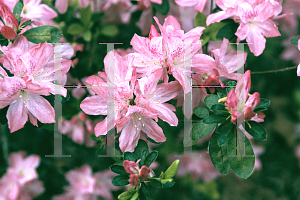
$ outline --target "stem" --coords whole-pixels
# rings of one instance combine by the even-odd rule
[[[290,67],[276,70],[272,70],[259,72],[251,72],[251,74],[261,74],[274,73],[286,71],[290,70],[295,69],[298,67],[296,66],[292,66],[294,67]]]
[[[8,132],[7,125],[0,125],[1,129],[1,139],[2,145],[3,157],[5,161],[5,163],[8,167],[9,150],[8,149],[8,139],[7,134]]]

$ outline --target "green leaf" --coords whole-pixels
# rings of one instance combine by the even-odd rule
[[[214,94],[209,94],[211,95],[206,96],[204,100],[205,103],[208,108],[211,109],[212,105],[214,105],[218,103],[219,98],[218,96]]]
[[[18,20],[19,23],[21,19],[21,17],[20,17],[23,7],[23,2],[20,0],[15,4],[14,10],[13,8],[13,13]]]
[[[223,40],[224,37],[229,40],[235,36],[235,32],[236,32],[239,25],[240,24],[234,23],[230,23],[228,24],[227,24],[220,29],[216,36],[217,39],[219,40]]]
[[[92,37],[91,31],[87,30],[89,31],[85,31],[83,34],[83,38],[86,42],[90,42]]]
[[[127,160],[136,162],[137,160],[136,156],[134,154],[130,152],[126,152],[123,154],[124,160]]]
[[[256,108],[253,110],[256,114],[257,113],[263,112],[269,110],[266,108]]]
[[[234,89],[237,83],[236,81],[230,81],[225,85],[230,87],[226,87],[227,94],[233,89]]]
[[[298,41],[300,38],[300,37],[296,37],[296,38],[291,39],[291,43],[297,47],[298,49]]]
[[[105,36],[112,37],[116,36],[119,32],[119,31],[118,27],[114,24],[106,24],[104,25],[103,25],[100,31],[101,34]]]
[[[110,165],[110,170],[115,173],[117,174],[124,175],[129,175],[126,171],[123,166],[117,165],[112,165],[111,167]]]
[[[57,43],[60,39],[62,36],[62,34],[60,30],[56,27],[55,26],[45,25],[46,26],[41,26],[33,28],[30,29],[23,33],[23,34],[28,40],[29,41],[34,43],[37,44],[46,42],[51,43]]]
[[[179,160],[175,160],[169,167],[165,172],[164,175],[164,179],[168,179],[173,178],[176,174],[178,170],[178,168]]]
[[[155,161],[158,155],[158,152],[157,151],[153,151],[149,154],[148,155],[145,159],[144,164],[145,165],[148,167]]]
[[[147,144],[144,140],[140,139],[136,148],[135,147],[135,151],[133,153],[137,159],[141,159],[140,163],[139,161],[139,165],[141,168],[144,164],[144,161],[146,157],[147,157],[149,153],[148,149],[148,145]]]
[[[216,124],[221,123],[225,121],[227,117],[225,116],[214,114],[212,115],[211,115],[203,120],[203,123],[208,124],[213,124],[218,123]]]
[[[235,136],[234,138],[228,141],[228,150],[227,148],[228,154],[228,161],[232,169],[239,177],[243,178],[247,178],[250,176],[253,171],[255,162],[255,158],[253,150],[250,142],[248,139],[240,129],[237,129],[238,139],[239,137],[238,141]],[[237,144],[238,146],[235,145]]]
[[[221,146],[225,144],[227,144],[228,141],[234,137],[235,137],[236,131],[236,124],[234,124],[232,123],[230,118],[229,118],[218,127],[216,131],[219,135],[218,140],[218,145]]]
[[[122,193],[118,196],[118,199],[123,200],[127,200],[131,199],[136,192],[136,190],[132,191],[126,191]]]
[[[160,188],[168,188],[172,187],[175,183],[176,182],[167,182],[164,184],[162,184],[159,180],[152,178],[148,178],[147,181],[149,184],[155,187]]]
[[[266,131],[263,126],[258,123],[254,121],[246,121],[245,126],[245,130],[254,138],[260,141],[263,141],[267,139],[267,135]]]
[[[141,186],[140,190],[141,200],[145,199],[148,200],[154,200],[154,198],[151,191],[145,183],[142,183]]]
[[[21,30],[28,26],[29,25],[33,23],[33,21],[29,20],[25,21],[20,27],[19,30]]]
[[[212,134],[212,136],[209,143],[209,153],[212,163],[217,170],[222,174],[224,175],[229,173],[230,172],[231,168],[228,161],[227,152],[227,144],[225,144],[220,147],[217,142],[219,135],[216,131]]]
[[[217,34],[221,28],[225,25],[227,24],[223,22],[216,22],[211,24],[203,31],[203,35],[204,35],[208,36],[211,41],[218,41],[217,36],[216,38]],[[202,36],[201,37],[202,39]]]
[[[96,138],[95,134],[90,134],[89,136],[91,140],[92,138],[92,140],[97,142],[98,141],[103,141],[101,140],[106,139],[106,135],[101,135],[97,137]]]
[[[261,98],[260,101],[259,105],[254,109],[262,108],[266,108],[270,106],[270,101],[267,99]]]
[[[230,114],[226,108],[224,104],[220,103],[217,104],[213,105],[212,104],[211,111],[214,112],[216,114],[220,115],[229,116]]]
[[[80,11],[80,19],[84,25],[88,25],[91,20],[92,12],[89,4],[86,8],[81,8]]]
[[[156,10],[157,11],[161,14],[163,15],[167,15],[169,11],[169,1],[167,0],[163,0],[162,3],[163,4],[160,4],[152,3],[153,6]]]
[[[193,113],[200,118],[205,118],[209,116],[209,112],[206,108],[202,107],[196,107],[193,109]]]
[[[207,27],[206,22],[206,18],[207,18],[205,14],[201,12],[198,12],[195,17],[194,22],[194,26],[196,27],[198,26]]]
[[[78,35],[84,32],[84,28],[81,24],[77,23],[74,23],[70,25],[67,30],[67,33],[74,35]]]
[[[125,175],[117,175],[119,176],[115,176],[112,180],[111,182],[114,186],[121,187],[129,184],[129,176]]]
[[[8,39],[7,39],[2,35],[0,33],[0,45],[3,46],[7,46],[9,42]]]
[[[138,190],[132,197],[130,200],[137,200],[139,195]]]
[[[215,123],[211,124],[207,124],[203,123],[203,120],[202,120],[198,122],[193,126],[192,131],[192,140],[196,140],[197,141],[202,138],[206,136],[215,128],[217,124]]]

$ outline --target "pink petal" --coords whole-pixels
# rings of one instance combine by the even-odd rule
[[[33,94],[29,94],[31,95],[25,95],[24,99],[25,98],[27,97],[29,100],[26,101],[26,104],[29,112],[31,112],[40,122],[45,123],[55,123],[55,113],[53,108],[49,102],[41,96]]]
[[[266,40],[262,34],[258,29],[259,28],[251,28],[249,33],[246,39],[247,42],[249,46],[251,52],[256,56],[257,56],[261,55],[265,48],[265,46]]]
[[[102,98],[103,97],[97,96],[90,96],[92,97],[87,97],[81,102],[80,107],[86,114],[91,115],[107,115],[107,100]]]
[[[1,27],[1,34],[6,38],[10,40],[11,40],[15,39],[16,35],[17,35],[13,28],[12,28],[8,26],[5,25]]]
[[[142,127],[142,131],[149,137],[153,139],[155,141],[160,143],[161,142],[165,142],[166,140],[166,138],[161,127],[157,126],[159,125],[151,119],[149,118],[145,118],[144,121],[144,126]]]
[[[154,94],[153,92],[151,98],[150,102],[158,102],[163,103],[170,100],[174,98],[180,93],[181,89],[181,87],[178,81],[172,81],[168,83],[162,83],[157,86],[154,92],[156,93],[156,96],[154,98]],[[148,99],[148,96],[147,97]]]
[[[280,31],[279,33],[278,28],[272,20],[269,19],[263,22],[255,22],[255,23],[258,27],[265,37],[274,37],[281,36]]]
[[[24,127],[25,124],[28,119],[27,113],[28,113],[27,107],[26,109],[24,106],[24,104],[22,98],[18,98],[16,103],[10,105],[7,112],[6,116],[8,121],[8,125],[11,133],[16,131]],[[18,113],[17,115],[15,114]]]
[[[211,14],[208,16],[206,22],[207,26],[208,26],[213,23],[215,22],[219,22],[232,16],[232,15],[226,13],[226,11],[219,11],[219,12]]]
[[[137,145],[138,141],[140,137],[140,135],[141,129],[137,130],[134,125],[132,119],[123,129],[119,138],[119,146],[122,152],[128,151],[132,153]]]
[[[193,69],[196,73],[200,74],[204,74],[207,73],[213,69],[216,65],[215,60],[211,57],[207,55],[203,54],[197,54],[193,56],[192,61]]]
[[[175,107],[173,105],[164,103],[159,103],[161,104],[153,104],[151,105],[157,112],[159,118],[168,123],[172,126],[177,126],[178,124],[178,119],[176,115],[173,111],[176,111]]]

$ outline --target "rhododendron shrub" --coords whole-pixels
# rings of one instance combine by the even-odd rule
[[[224,191],[237,180],[238,186],[254,173],[258,175],[248,181],[267,182],[275,177],[254,179],[272,168],[265,157],[278,149],[285,148],[284,143],[273,149],[272,145],[284,140],[273,137],[276,131],[282,131],[285,126],[292,126],[286,121],[276,118],[274,106],[277,113],[288,108],[278,109],[281,103],[300,100],[299,89],[292,90],[291,84],[297,85],[293,77],[282,74],[272,79],[264,75],[298,68],[295,77],[300,75],[299,63],[300,43],[297,27],[297,2],[293,0],[284,1],[274,0],[210,0],[111,0],[99,1],[77,0],[0,0],[0,136],[1,142],[0,173],[0,199],[16,200],[43,199],[80,199],[84,200],[107,199],[235,199]],[[280,53],[284,59],[293,59],[297,66],[282,69],[287,62],[280,60]],[[285,95],[294,94],[290,99],[274,98],[282,91],[286,91]],[[299,114],[294,114],[291,118],[295,119]],[[31,156],[25,157],[25,150]],[[297,194],[285,198],[295,198]],[[281,174],[273,171],[268,174]],[[239,179],[232,179],[236,174]]]

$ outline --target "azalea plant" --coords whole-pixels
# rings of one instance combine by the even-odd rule
[[[116,0],[112,1],[66,0],[45,1],[37,0],[0,0],[0,113],[3,165],[0,182],[0,198],[9,200],[26,199],[113,199],[157,199],[158,189],[162,190],[176,186],[178,178],[191,172],[192,180],[203,180],[197,191],[209,199],[219,199],[220,195],[212,180],[231,171],[241,178],[249,178],[254,170],[261,170],[261,163],[257,156],[265,151],[252,140],[267,141],[267,133],[263,125],[270,102],[263,93],[251,92],[251,75],[278,71],[252,72],[252,67],[246,61],[263,55],[268,46],[267,38],[282,36],[280,23],[289,22],[295,28],[295,16],[286,5],[297,3],[290,0],[285,2],[274,0],[237,0],[233,1],[181,0]],[[31,132],[41,139],[24,148],[9,137],[23,131],[23,137],[30,137]],[[300,53],[300,38],[294,33],[289,44]],[[60,176],[51,181],[45,178],[52,170]],[[42,138],[48,137],[52,133],[52,143],[41,143]],[[281,71],[298,68],[296,75],[300,75],[300,65],[278,70]],[[41,161],[42,168],[39,173],[35,170]],[[40,174],[44,177],[44,183],[38,179]],[[48,152],[54,145],[54,153]],[[286,27],[282,26],[282,32],[286,31]],[[56,181],[62,183],[54,187]],[[124,48],[117,48],[121,43]],[[47,150],[42,150],[46,144]]]

